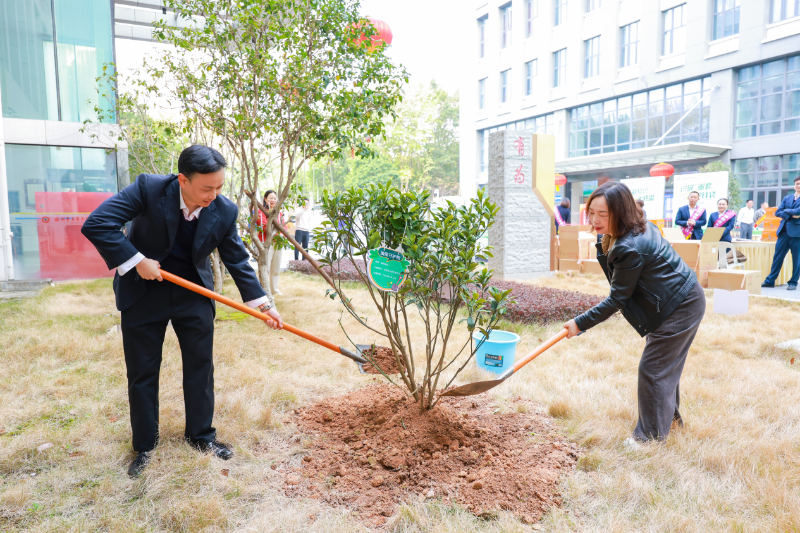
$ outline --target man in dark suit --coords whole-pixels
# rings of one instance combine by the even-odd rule
[[[778,229],[778,236],[771,271],[761,287],[774,287],[776,279],[780,273],[786,254],[791,250],[793,265],[793,273],[788,283],[787,290],[796,290],[800,273],[800,175],[794,179],[794,194],[790,194],[785,197],[776,211],[775,215],[782,219]]]
[[[206,146],[196,145],[183,150],[178,161],[179,175],[140,175],[134,183],[101,204],[86,220],[81,231],[95,246],[110,269],[117,268],[113,284],[117,307],[120,311],[131,417],[133,450],[137,453],[127,473],[137,477],[147,464],[158,439],[158,384],[164,337],[170,320],[180,343],[183,365],[183,386],[186,415],[185,439],[194,447],[226,460],[233,456],[230,447],[218,441],[212,422],[214,406],[213,373],[213,340],[215,308],[212,300],[169,282],[163,282],[159,267],[213,291],[214,287],[209,255],[216,248],[234,280],[245,303],[275,318],[274,328],[282,326],[282,320],[271,298],[259,283],[237,229],[238,207],[221,194],[227,164],[220,153]],[[127,239],[120,229],[130,221]]]
[[[697,206],[699,199],[699,193],[693,190],[688,196],[689,205],[680,207],[675,218],[675,224],[682,227],[685,235],[691,231],[689,239],[701,240],[703,236],[703,231],[702,227],[706,225],[707,219],[707,214],[704,209]]]

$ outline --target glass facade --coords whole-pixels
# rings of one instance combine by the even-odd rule
[[[714,0],[713,7],[714,11],[713,28],[713,38],[714,40],[738,34],[739,32],[739,17],[741,0]]]
[[[537,60],[533,60],[525,63],[525,83],[524,92],[525,96],[530,96],[532,93],[533,82],[533,78],[537,75]]]
[[[509,101],[510,97],[510,86],[511,70],[509,69],[500,73],[500,99],[501,103],[505,103]]]
[[[622,68],[632,66],[638,64],[638,46],[639,42],[638,33],[638,21],[620,28],[621,34],[621,50],[620,67]]]
[[[98,95],[97,78],[103,75],[103,65],[113,62],[113,49],[110,4],[107,0],[26,0],[0,2],[0,81],[2,89],[3,113],[5,117],[76,122],[98,119],[95,106],[107,112],[113,109],[111,99]],[[105,117],[105,122],[115,122],[110,114]]]
[[[488,17],[484,16],[478,20],[479,40],[479,58],[485,57],[486,31],[486,26]]]
[[[694,105],[713,88],[710,78],[705,78],[604,101],[570,110],[570,138],[569,157],[575,157],[650,147]],[[696,108],[664,139],[663,144],[672,144],[682,142],[708,142],[710,121],[710,104],[706,102]]]
[[[792,18],[800,15],[800,0],[770,0],[770,22],[773,23]]]
[[[590,12],[600,8],[601,6],[601,0],[586,0],[586,12]]]
[[[526,0],[526,37],[530,37],[532,35],[533,19],[538,16],[538,0]]]
[[[486,78],[479,80],[478,85],[479,83],[478,92],[478,109],[485,109],[486,83]]]
[[[554,25],[557,26],[562,24],[566,22],[567,4],[567,0],[555,0],[555,20]]]
[[[735,138],[737,139],[788,132],[800,131],[800,54],[789,58],[741,69],[738,74]]]
[[[508,4],[500,8],[501,28],[501,48],[506,48],[512,44],[512,4]]]
[[[738,179],[744,199],[753,199],[759,208],[762,202],[767,201],[771,207],[775,207],[780,200],[787,195],[794,192],[793,187],[794,179],[800,175],[800,153],[784,155],[736,160],[732,162],[734,176]]]
[[[489,134],[499,131],[511,130],[514,131],[529,131],[538,134],[544,134],[553,135],[555,132],[554,119],[554,114],[550,114],[522,120],[478,131],[480,146],[480,172],[485,172],[488,152],[488,142]]]
[[[566,48],[553,53],[553,63],[554,67],[553,76],[553,87],[559,87],[566,84],[566,56],[567,50]]]
[[[52,278],[57,279],[86,278],[108,276],[110,272],[92,246],[80,233],[80,228],[87,215],[110,195],[118,191],[116,160],[116,153],[100,148],[79,148],[19,145],[8,144],[5,148],[11,225],[16,279]]]

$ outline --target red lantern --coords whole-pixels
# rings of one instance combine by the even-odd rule
[[[670,176],[674,175],[674,167],[670,164],[663,162],[653,166],[650,170],[650,175],[653,177],[664,177],[668,179]]]
[[[387,23],[378,19],[371,17],[367,17],[368,21],[374,26],[377,32],[375,35],[371,36],[371,44],[369,51],[371,52],[380,46],[386,46],[391,45],[393,38],[393,34]],[[367,39],[362,33],[356,41],[358,45]]]
[[[567,178],[565,175],[561,174],[556,174],[555,177],[555,184],[558,188],[559,187],[566,184],[567,182]]]

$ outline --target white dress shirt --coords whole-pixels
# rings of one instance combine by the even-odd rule
[[[134,256],[121,265],[116,268],[120,276],[123,276],[131,270],[145,258],[143,254],[137,252]],[[198,218],[203,208],[202,206],[190,213],[188,207],[185,202],[181,190],[180,195],[180,206],[183,216],[186,221],[192,221]],[[263,296],[263,297],[246,302],[245,303],[248,307],[255,308],[270,301],[269,296]]]
[[[754,221],[755,210],[746,206],[741,208],[738,214],[737,219],[738,222],[753,225]]]

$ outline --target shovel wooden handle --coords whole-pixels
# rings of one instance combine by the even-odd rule
[[[198,285],[161,269],[159,271],[164,279],[197,293],[212,299],[271,324],[276,323],[271,317],[257,310],[216,293]],[[343,352],[342,348],[332,343],[284,322],[282,329],[336,352],[349,357],[349,355]]]
[[[564,328],[561,332],[551,338],[521,359],[515,362],[512,368],[513,369],[512,374],[527,364],[561,340],[567,337],[569,331]]]

